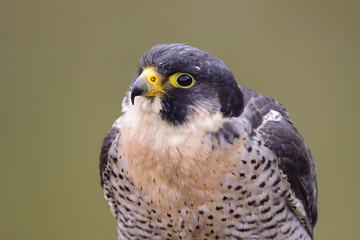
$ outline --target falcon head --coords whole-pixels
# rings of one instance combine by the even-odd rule
[[[181,125],[188,123],[198,115],[202,115],[211,116],[219,113],[224,117],[239,116],[243,109],[243,96],[229,68],[219,59],[199,49],[182,44],[164,44],[155,46],[142,56],[140,61],[140,65],[137,79],[132,84],[123,105],[126,109],[135,108],[139,108],[143,111],[151,111],[160,115],[161,119],[174,126]]]

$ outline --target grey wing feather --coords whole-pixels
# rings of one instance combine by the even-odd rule
[[[301,200],[307,215],[306,221],[309,225],[311,234],[317,220],[317,188],[314,162],[310,152],[304,140],[295,127],[285,109],[276,101],[270,98],[253,92],[245,88],[240,87],[244,94],[244,98],[246,106],[244,113],[248,118],[253,128],[253,132],[256,128],[261,135],[266,147],[273,151],[279,159],[279,166],[287,177],[291,187],[297,198]],[[279,121],[268,121],[262,125],[264,116],[271,110],[279,112],[283,118]]]
[[[116,137],[120,132],[120,129],[117,127],[112,127],[108,132],[105,137],[101,148],[100,158],[99,169],[100,169],[101,185],[102,187],[104,184],[104,178],[103,173],[105,169],[108,162],[108,158],[109,158],[108,154],[110,147],[111,149],[112,144]]]

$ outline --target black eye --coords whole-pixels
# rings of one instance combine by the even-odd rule
[[[180,76],[179,76],[177,80],[177,81],[180,86],[186,87],[191,85],[193,81],[193,80],[189,75],[184,74]]]

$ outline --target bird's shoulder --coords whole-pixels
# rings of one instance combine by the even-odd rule
[[[118,119],[107,133],[104,138],[101,148],[99,160],[100,160],[99,165],[100,172],[101,184],[103,187],[105,180],[106,176],[104,174],[107,165],[109,161],[110,155],[109,157],[109,152],[115,140],[119,138],[121,134],[120,127],[120,119]]]
[[[272,151],[278,157],[278,166],[286,176],[291,187],[296,196],[302,203],[307,216],[306,220],[311,232],[317,220],[317,190],[315,169],[313,160],[310,151],[305,142],[293,123],[288,113],[282,105],[272,98],[256,93],[246,88],[239,86],[244,96],[244,110],[241,116],[246,118],[249,122],[251,126],[250,135],[254,134],[259,134],[264,146]]]

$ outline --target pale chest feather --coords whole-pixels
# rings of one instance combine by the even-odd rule
[[[121,138],[119,142],[118,148],[124,157],[124,163],[131,171],[131,175],[135,180],[137,185],[141,186],[145,194],[153,195],[154,200],[160,197],[158,192],[167,193],[163,200],[172,201],[180,198],[182,202],[188,199],[192,199],[202,203],[205,199],[209,199],[215,194],[215,190],[225,172],[228,172],[233,160],[233,156],[226,156],[227,150],[219,144],[219,139],[214,137],[212,132],[218,131],[223,122],[221,114],[214,114],[210,120],[196,119],[200,124],[189,124],[185,126],[176,127],[169,125],[158,117],[158,115],[151,112],[130,112],[122,119],[121,125],[123,130]],[[220,152],[219,148],[224,148]]]
[[[246,130],[246,122],[234,124],[242,129],[223,130],[225,123],[219,121],[217,125],[190,126],[186,129],[178,129],[174,131],[173,127],[159,126],[154,122],[148,121],[147,116],[133,116],[121,120],[121,137],[116,139],[109,153],[111,160],[106,170],[110,176],[104,193],[111,194],[109,203],[118,222],[119,236],[138,236],[140,228],[142,235],[157,239],[167,237],[171,239],[195,239],[207,237],[217,239],[235,239],[239,237],[261,239],[265,236],[294,239],[307,239],[307,235],[303,234],[296,218],[288,208],[284,195],[292,194],[281,171],[276,167],[277,163],[275,155],[262,145],[261,139],[256,135],[250,138]],[[230,132],[241,133],[229,136]]]

